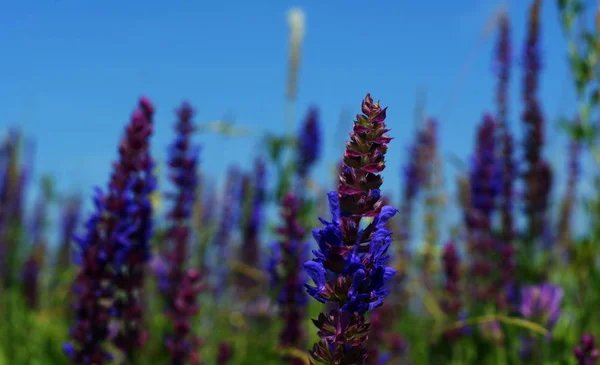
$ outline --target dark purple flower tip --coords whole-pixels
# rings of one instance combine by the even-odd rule
[[[298,157],[299,161],[298,166],[298,171],[301,176],[306,175],[311,166],[315,163],[319,156],[321,148],[320,143],[321,136],[320,131],[318,117],[318,110],[315,108],[311,108],[306,118],[298,137]]]
[[[600,352],[595,346],[595,339],[593,335],[589,334],[583,334],[581,338],[580,343],[573,351],[574,354],[578,361],[578,365],[596,365],[597,361],[600,356]]]
[[[153,114],[154,114],[155,110],[155,109],[149,98],[145,96],[141,96],[139,100],[139,105],[140,107],[146,115]]]

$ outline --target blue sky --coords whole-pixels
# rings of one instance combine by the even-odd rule
[[[337,135],[340,115],[345,109],[350,117],[360,111],[360,101],[368,91],[388,107],[388,123],[395,138],[389,149],[385,189],[397,197],[400,185],[400,165],[405,159],[405,147],[414,134],[414,106],[418,89],[426,91],[428,114],[439,119],[442,152],[465,158],[470,154],[476,125],[485,111],[494,111],[494,78],[491,67],[495,34],[483,32],[487,23],[503,2],[489,0],[429,1],[268,1],[128,0],[84,1],[79,0],[5,1],[0,4],[0,101],[0,131],[11,125],[20,125],[36,143],[35,172],[52,173],[61,192],[76,189],[89,194],[93,185],[105,185],[119,138],[140,94],[149,96],[157,106],[156,131],[153,141],[155,154],[163,158],[172,133],[173,111],[182,100],[189,100],[197,110],[197,122],[215,120],[230,112],[238,124],[255,132],[251,139],[228,139],[207,134],[195,137],[204,146],[201,158],[204,171],[214,177],[221,177],[229,163],[237,162],[245,167],[257,155],[260,137],[265,131],[280,132],[284,131],[284,97],[288,52],[287,9],[300,6],[306,14],[306,32],[301,63],[297,118],[299,122],[310,104],[320,107],[327,146],[324,159],[315,173],[315,179],[326,181],[331,162],[339,158],[343,137]],[[542,25],[544,69],[541,96],[549,127],[547,156],[561,170],[564,165],[566,142],[554,126],[557,116],[575,112],[574,94],[568,79],[564,42],[554,1],[544,2]],[[521,78],[519,67],[529,1],[514,0],[506,2],[512,23],[516,66],[511,83],[511,125],[520,139],[520,96]],[[445,177],[450,179],[455,169],[448,163]],[[350,131],[352,119],[347,120],[346,130]],[[452,192],[455,183],[447,182]]]

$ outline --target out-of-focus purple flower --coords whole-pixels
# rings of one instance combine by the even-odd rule
[[[578,362],[578,365],[593,365],[597,364],[597,361],[600,356],[600,352],[595,344],[595,339],[593,335],[589,334],[583,334],[580,341],[579,345],[574,349],[574,354]]]
[[[148,191],[153,187],[152,178],[148,176],[152,163],[149,153],[149,139],[152,133],[152,120],[154,108],[146,98],[141,98],[138,107],[126,128],[126,133],[119,147],[119,160],[115,163],[107,194],[98,189],[94,199],[95,211],[86,223],[86,233],[81,237],[77,237],[78,249],[76,261],[81,267],[73,287],[76,300],[74,304],[75,323],[70,332],[73,342],[65,345],[65,350],[74,364],[104,364],[112,358],[103,346],[109,335],[109,324],[112,317],[117,322],[120,330],[111,340],[131,358],[133,347],[142,346],[147,336],[141,327],[143,310],[139,293],[143,285],[143,276],[139,271],[149,257],[148,241],[150,232],[147,199]],[[114,296],[116,289],[120,295],[118,300]]]
[[[406,351],[408,347],[408,343],[400,334],[396,333],[392,333],[388,340],[389,342],[389,350],[378,355],[378,357],[374,360],[372,364],[382,365],[407,364],[405,359]],[[366,361],[371,361],[370,356]]]
[[[537,343],[535,338],[530,335],[522,335],[519,340],[519,356],[522,361],[527,362],[532,362],[534,359],[536,348]]]
[[[444,294],[444,298],[442,301],[442,307],[446,314],[452,318],[457,319],[461,311],[462,303],[460,296],[460,280],[461,276],[460,269],[460,260],[458,252],[455,246],[454,242],[450,241],[444,246],[442,258],[443,270],[445,275]],[[452,341],[459,337],[463,333],[461,329],[453,329],[444,333],[444,337],[448,340]]]
[[[232,345],[228,342],[221,342],[218,347],[217,364],[218,365],[225,365],[229,364],[229,363],[233,357],[233,349]]]
[[[540,44],[540,24],[541,0],[535,0],[530,9],[527,40],[524,52],[524,76],[523,94],[525,109],[521,117],[525,130],[524,144],[526,167],[523,175],[525,182],[525,189],[523,197],[524,210],[528,219],[528,229],[529,241],[539,238],[543,231],[543,227],[547,212],[550,191],[552,187],[553,177],[551,166],[542,158],[542,148],[544,144],[544,119],[538,97],[539,74],[541,69]]]
[[[46,244],[41,243],[33,246],[33,251],[27,259],[24,264],[21,272],[24,298],[29,308],[34,309],[38,308],[39,296],[39,275],[42,267]]]
[[[237,224],[237,220],[235,219],[239,213],[237,211],[240,204],[239,200],[240,180],[241,175],[239,169],[236,167],[230,167],[227,173],[223,195],[220,205],[223,207],[221,214],[220,225],[215,237],[215,242],[217,245],[228,246],[229,244],[230,236],[234,226]]]
[[[37,308],[39,296],[38,289],[38,276],[43,267],[45,252],[47,244],[46,229],[48,217],[47,218],[48,205],[51,198],[51,190],[49,186],[49,181],[45,179],[42,185],[42,190],[35,203],[33,213],[31,224],[29,231],[31,239],[31,246],[29,256],[21,269],[23,295],[29,307],[33,309]]]
[[[150,261],[150,269],[153,275],[160,278],[161,277],[166,276],[168,267],[167,264],[166,260],[164,259],[162,255],[153,255]]]
[[[424,212],[423,216],[424,236],[424,252],[421,265],[422,279],[424,286],[430,290],[432,289],[435,275],[434,270],[433,254],[434,248],[438,243],[439,234],[438,219],[438,212],[440,203],[441,185],[441,166],[438,154],[438,122],[433,118],[428,118],[426,127],[429,137],[429,143],[424,150],[425,160],[422,168],[424,169]]]
[[[502,13],[498,19],[499,31],[498,41],[496,45],[495,62],[495,68],[498,78],[498,82],[496,92],[497,114],[497,120],[503,127],[507,125],[508,111],[508,90],[511,72],[511,36],[510,21],[506,13]]]
[[[568,258],[570,255],[570,244],[572,241],[571,221],[574,207],[577,197],[577,183],[580,172],[580,162],[581,144],[576,141],[571,140],[569,143],[567,175],[567,180],[565,190],[560,207],[559,217],[557,231],[557,238],[562,250],[562,254]]]
[[[395,277],[393,284],[395,296],[393,301],[400,307],[405,307],[408,299],[404,284],[410,259],[409,247],[411,236],[411,229],[413,226],[413,210],[415,202],[423,188],[427,179],[428,171],[427,167],[431,160],[431,154],[435,140],[435,125],[432,120],[429,120],[425,127],[419,129],[412,144],[407,150],[407,161],[402,170],[402,174],[403,184],[400,205],[400,215],[399,220],[395,226],[395,231],[398,233],[396,243],[396,260],[399,271]]]
[[[0,287],[9,288],[13,283],[17,260],[17,249],[23,223],[23,207],[25,199],[25,194],[32,167],[30,160],[32,151],[26,150],[25,161],[22,155],[22,137],[18,130],[11,129],[0,147],[0,283]]]
[[[214,285],[215,294],[219,299],[223,293],[228,273],[228,260],[231,256],[231,237],[238,222],[241,208],[241,173],[237,167],[230,167],[228,171],[220,206],[222,207],[219,225],[214,240],[216,247],[216,261],[214,267],[214,273],[216,281]]]
[[[498,282],[499,278],[495,276],[498,260],[495,256],[499,247],[498,239],[493,235],[492,226],[493,219],[492,215],[497,207],[497,199],[499,195],[501,186],[501,167],[497,158],[495,143],[496,124],[491,114],[486,114],[477,132],[476,149],[473,157],[469,180],[470,192],[470,201],[469,208],[466,213],[466,224],[468,232],[469,250],[471,257],[471,264],[470,273],[473,277],[471,288],[475,300],[494,300],[505,294],[504,290],[499,290]]]
[[[313,107],[309,111],[307,116],[298,136],[298,166],[297,164],[298,174],[302,177],[306,177],[310,169],[319,157],[321,150],[321,135],[319,123],[319,113],[317,108]]]
[[[47,226],[48,220],[47,214],[49,199],[50,198],[49,193],[42,191],[38,197],[34,205],[32,218],[31,223],[29,228],[29,232],[32,244],[41,244],[45,239],[44,234]]]
[[[115,164],[110,188],[118,191],[129,184],[136,212],[129,212],[129,218],[132,220],[126,241],[121,243],[114,263],[116,271],[114,283],[119,293],[114,303],[113,311],[120,323],[121,329],[112,341],[131,361],[135,348],[140,348],[147,342],[148,334],[143,327],[144,306],[142,293],[145,285],[145,268],[151,256],[150,242],[153,232],[152,216],[153,212],[150,197],[156,187],[157,182],[153,172],[155,164],[150,152],[150,137],[153,132],[153,125],[154,107],[147,98],[142,98],[139,103],[138,111],[133,115],[131,123],[126,127],[126,138],[122,142],[119,148],[120,162]],[[122,198],[112,200],[110,195],[106,205],[111,209],[112,204],[116,210],[122,203]]]
[[[545,326],[551,330],[559,318],[561,313],[561,306],[564,293],[562,288],[551,284],[543,284],[535,286],[527,286],[522,289],[520,311],[523,317],[529,319],[534,320]]]
[[[414,203],[425,182],[427,171],[426,167],[431,157],[432,146],[435,142],[435,123],[430,123],[434,121],[429,121],[425,128],[420,129],[417,134],[414,142],[408,149],[407,164],[402,168],[404,182],[401,205],[401,215],[399,224],[400,228],[400,235],[397,239],[402,242],[402,245],[406,245],[410,239],[410,228],[412,225],[412,211]]]
[[[498,147],[502,162],[502,182],[500,208],[501,212],[501,235],[502,243],[499,249],[501,255],[500,266],[502,287],[506,288],[511,283],[515,269],[514,249],[513,242],[515,234],[514,230],[513,215],[514,185],[516,169],[516,164],[514,160],[514,146],[513,137],[508,124],[508,93],[511,70],[511,35],[510,22],[507,14],[503,13],[499,20],[499,36],[496,48],[496,63],[498,79],[496,98],[497,106],[497,115],[499,142]],[[500,296],[497,303],[502,310],[509,305],[506,296]]]
[[[367,365],[378,365],[383,361],[387,361],[386,358],[391,360],[393,356],[393,348],[394,346],[393,339],[389,336],[392,331],[392,326],[394,322],[394,309],[387,303],[386,303],[372,311],[369,318],[370,322],[369,337],[366,342],[367,352],[368,356],[366,362]],[[384,350],[390,350],[386,352],[381,352]]]
[[[251,197],[251,203],[249,207],[249,215],[246,220],[243,228],[242,241],[240,249],[240,261],[248,267],[253,268],[261,267],[260,256],[260,234],[263,227],[264,205],[266,197],[266,167],[262,158],[255,161],[254,174],[254,178],[252,184],[248,184],[247,188],[252,190]],[[256,281],[245,275],[239,277],[239,283],[242,289],[245,294],[253,295],[252,291],[257,285]]]
[[[390,341],[390,351],[392,358],[397,359],[401,358],[406,355],[406,351],[408,347],[408,342],[401,335],[397,333],[392,333]]]
[[[306,285],[309,294],[323,303],[334,303],[337,308],[313,321],[319,330],[320,341],[314,345],[311,355],[317,362],[347,364],[364,364],[367,354],[364,344],[370,326],[365,322],[365,313],[383,304],[383,299],[388,293],[386,286],[395,273],[394,269],[386,266],[389,260],[387,251],[391,242],[391,233],[386,227],[387,223],[398,211],[390,206],[382,207],[380,187],[383,181],[379,174],[385,167],[384,156],[391,138],[385,133],[389,131],[385,125],[386,109],[380,107],[368,93],[362,104],[363,115],[358,115],[345,152],[338,191],[333,191],[328,194],[332,222],[321,219],[323,227],[312,231],[320,249],[313,251],[315,258],[304,265],[315,286]],[[373,221],[363,229],[360,225],[361,218],[374,217]]]
[[[370,321],[369,336],[366,342],[367,350],[367,356],[366,363],[369,365],[376,365],[380,360],[380,348],[383,343],[384,339],[384,330],[382,314],[379,310],[384,307],[380,307],[373,311],[369,319]]]
[[[192,320],[199,310],[198,295],[202,288],[200,271],[187,268],[189,257],[189,244],[192,209],[196,196],[198,152],[192,145],[191,138],[194,128],[192,120],[193,116],[193,109],[185,102],[177,111],[176,138],[169,150],[169,177],[176,190],[167,196],[173,201],[168,216],[169,226],[167,236],[167,251],[164,256],[167,269],[166,284],[163,288],[163,293],[167,303],[166,312],[171,322],[171,328],[166,340],[166,345],[170,358],[170,363],[174,365],[185,364],[200,364],[201,360],[198,351],[200,344],[200,339],[192,333]]]
[[[280,315],[284,324],[280,339],[281,346],[301,348],[305,345],[306,336],[302,324],[306,315],[306,306],[309,301],[303,286],[306,281],[305,273],[302,269],[302,264],[308,257],[308,244],[304,242],[305,231],[299,221],[300,202],[293,194],[289,193],[283,198],[281,206],[281,216],[283,223],[277,231],[281,237],[280,241],[273,246],[273,254],[269,266],[271,277],[271,282],[276,291]],[[299,365],[303,362],[298,359],[290,359],[290,363]]]

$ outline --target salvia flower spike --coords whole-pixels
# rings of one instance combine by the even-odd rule
[[[525,154],[526,168],[523,172],[523,177],[525,181],[524,202],[524,209],[528,219],[528,239],[533,240],[540,237],[544,229],[550,194],[553,181],[553,176],[550,164],[542,157],[542,148],[545,142],[544,131],[545,123],[542,108],[539,101],[538,91],[541,66],[540,47],[540,36],[541,0],[537,0],[530,6],[527,40],[524,52],[524,67],[523,98],[525,109],[521,117],[525,130],[525,137],[523,143]]]
[[[308,256],[308,244],[304,242],[305,230],[299,222],[300,206],[301,202],[295,195],[288,193],[282,201],[281,216],[283,223],[276,232],[281,236],[281,240],[273,246],[273,255],[269,264],[272,285],[276,291],[280,315],[283,321],[283,328],[280,338],[280,342],[283,347],[289,347],[300,348],[304,345],[306,337],[302,324],[305,317],[308,298],[304,289],[305,277],[301,264]],[[297,365],[303,364],[301,360],[295,358],[290,360],[290,364]]]
[[[189,256],[189,245],[192,210],[196,196],[197,174],[197,152],[192,148],[191,137],[194,127],[192,121],[193,109],[185,102],[177,112],[176,132],[177,136],[169,151],[170,179],[177,190],[169,196],[173,201],[173,205],[168,214],[170,225],[168,231],[168,250],[166,254],[166,278],[163,290],[167,303],[166,312],[172,324],[171,330],[166,339],[166,346],[170,356],[170,364],[174,365],[187,364],[202,364],[198,351],[200,344],[200,339],[193,334],[191,321],[199,311],[198,295],[202,288],[200,281],[201,277],[199,270],[186,268]]]
[[[345,152],[338,191],[333,191],[328,194],[330,211],[332,216],[331,222],[321,219],[324,228],[314,229],[313,234],[319,248],[313,251],[315,258],[304,265],[315,286],[306,284],[308,293],[320,302],[333,304],[334,309],[327,314],[321,314],[313,322],[319,330],[320,341],[314,345],[311,355],[315,361],[337,365],[364,364],[367,356],[367,350],[363,344],[368,335],[369,325],[364,318],[367,312],[383,304],[383,299],[388,293],[386,286],[396,271],[387,265],[389,258],[387,251],[391,242],[391,233],[386,227],[386,223],[398,212],[394,207],[382,205],[380,187],[383,181],[379,174],[385,167],[384,156],[391,138],[385,133],[389,131],[385,125],[386,111],[367,94],[362,105],[362,115],[358,115]],[[361,228],[361,219],[367,217],[375,218],[365,228]]]
[[[94,198],[95,211],[87,221],[84,235],[76,238],[78,250],[75,261],[81,266],[73,287],[75,296],[74,311],[75,323],[70,332],[72,342],[65,345],[64,349],[71,359],[73,364],[104,364],[113,357],[104,347],[106,340],[113,340],[122,351],[130,355],[132,348],[128,345],[141,346],[146,336],[141,327],[141,308],[138,295],[131,295],[137,288],[141,288],[141,280],[123,280],[122,275],[135,272],[132,257],[144,261],[150,256],[146,241],[149,237],[149,227],[143,223],[148,220],[143,202],[145,194],[151,187],[151,182],[143,177],[152,162],[148,153],[149,141],[152,131],[152,119],[154,108],[147,98],[141,98],[138,107],[126,128],[126,132],[119,148],[119,159],[114,166],[107,194],[98,189]],[[122,290],[127,298],[126,302],[115,298],[116,289]],[[106,283],[116,283],[116,285],[106,285]]]
[[[115,265],[115,283],[120,295],[116,298],[114,311],[121,323],[120,330],[113,340],[114,344],[132,361],[132,357],[136,348],[141,348],[147,340],[148,335],[143,327],[144,306],[142,302],[142,293],[145,281],[145,268],[150,259],[151,253],[150,242],[153,232],[151,195],[155,190],[157,183],[153,172],[155,164],[150,152],[149,139],[153,132],[153,122],[154,108],[147,99],[142,98],[139,107],[126,131],[127,136],[119,148],[120,162],[115,167],[111,188],[118,189],[125,185],[128,178],[133,195],[135,211],[129,211],[129,217],[132,221],[126,244],[120,246]],[[118,201],[110,203],[118,205]]]

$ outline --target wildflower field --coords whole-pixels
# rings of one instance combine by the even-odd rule
[[[488,27],[493,53],[486,56],[491,65],[493,110],[465,101],[456,107],[477,109],[473,148],[467,156],[449,156],[443,152],[444,115],[419,114],[416,122],[392,121],[394,113],[386,101],[396,97],[367,89],[352,102],[353,117],[343,117],[337,126],[345,143],[333,161],[323,159],[330,142],[323,131],[334,122],[325,119],[318,99],[307,110],[299,110],[297,100],[301,92],[305,18],[312,15],[294,7],[288,14],[287,85],[281,85],[285,98],[284,132],[250,133],[230,120],[206,122],[199,119],[198,111],[212,108],[201,100],[184,100],[167,120],[159,120],[156,110],[174,108],[149,95],[131,101],[131,114],[123,116],[119,140],[113,140],[114,162],[103,167],[111,170],[92,190],[68,191],[54,181],[52,171],[36,166],[43,174],[33,174],[34,148],[26,127],[1,120],[0,161],[0,365],[155,365],[245,365],[282,364],[379,365],[596,364],[599,358],[600,314],[600,246],[600,11],[591,0],[526,0],[526,26],[518,40],[509,11],[499,10]],[[541,98],[542,77],[558,78],[544,73],[543,30],[546,22],[555,22],[564,36],[563,62],[570,72],[566,85],[577,97],[572,109],[560,115]],[[241,155],[218,178],[203,162],[222,159],[229,147],[246,138],[258,142],[251,160]],[[386,78],[377,71],[378,44],[357,44],[357,52],[371,52],[374,62],[353,78],[355,85],[369,78]],[[158,125],[169,122],[174,137],[162,154],[152,147]],[[565,144],[548,143],[548,130],[558,125]],[[399,128],[411,135],[410,144],[393,149]],[[220,150],[205,149],[203,140],[222,138]],[[508,89],[517,84],[521,98],[513,102]],[[391,150],[401,154],[398,167],[389,163]],[[553,7],[557,18],[542,18],[542,9]],[[400,186],[392,186],[385,177],[400,174]],[[461,166],[449,180],[445,164]],[[333,172],[322,176],[314,172],[319,163]],[[559,165],[548,156],[558,150],[564,163]],[[58,133],[41,136],[45,139],[60,138]]]

